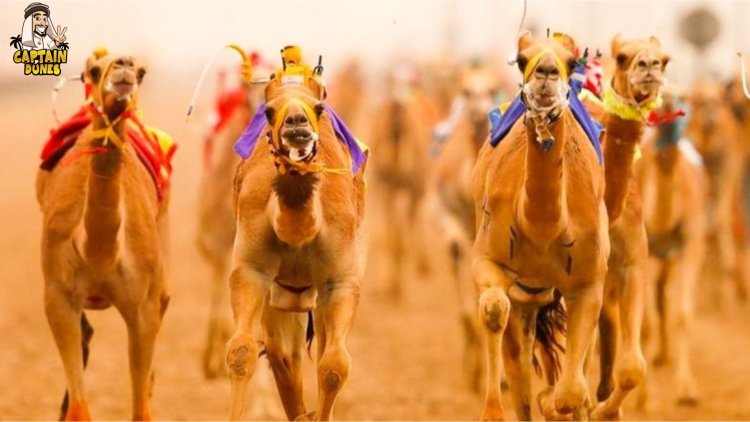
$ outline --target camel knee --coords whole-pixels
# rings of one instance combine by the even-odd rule
[[[645,359],[641,353],[628,353],[623,356],[622,360],[618,363],[618,367],[616,371],[617,383],[622,390],[628,391],[638,386],[646,376],[647,368],[647,364]]]
[[[231,377],[237,379],[249,379],[254,372],[258,357],[257,347],[254,340],[250,335],[243,334],[241,335],[236,335],[229,340],[226,351],[226,363]]]
[[[506,293],[499,288],[492,288],[485,290],[479,298],[479,313],[480,319],[484,326],[492,333],[501,333],[506,327],[510,310],[510,301]]]
[[[325,351],[318,365],[318,371],[319,383],[323,390],[331,392],[339,391],[347,381],[351,364],[351,359],[348,353],[342,348],[333,349]]]

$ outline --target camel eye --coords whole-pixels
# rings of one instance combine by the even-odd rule
[[[645,61],[641,60],[639,62],[638,60],[637,66],[641,68],[645,68],[647,65]]]
[[[652,66],[659,66],[661,63],[661,61],[659,60],[655,60],[652,62]]]

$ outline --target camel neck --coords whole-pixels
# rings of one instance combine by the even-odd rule
[[[93,121],[94,137],[92,147],[105,149],[100,152],[91,156],[88,190],[84,221],[87,238],[85,245],[85,253],[90,264],[96,268],[105,269],[110,268],[116,263],[118,252],[117,237],[121,223],[120,206],[122,154],[120,142],[125,139],[124,128],[124,123],[121,119],[113,125],[110,132],[106,131],[109,126],[106,120],[100,115],[95,115]]]
[[[526,133],[527,137],[526,158],[526,171],[524,181],[524,194],[521,206],[521,229],[532,239],[536,238],[543,241],[555,238],[565,227],[566,216],[564,212],[565,193],[563,183],[563,168],[564,164],[563,155],[566,140],[565,131],[565,112],[556,120],[547,126],[554,139],[552,143],[546,145],[538,141],[536,131],[531,119],[526,119]]]
[[[633,175],[633,165],[637,148],[643,135],[645,127],[644,121],[625,119],[608,112],[605,116],[604,157],[605,167],[605,201],[609,216],[610,225],[614,223],[620,216],[624,207]]]
[[[274,220],[274,229],[281,241],[295,247],[301,247],[313,240],[320,230],[323,218],[319,195],[319,176],[315,174],[298,175],[280,174],[274,179],[273,188],[277,198],[277,205]]]

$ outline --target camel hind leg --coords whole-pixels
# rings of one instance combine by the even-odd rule
[[[538,309],[532,306],[513,306],[511,308],[507,326],[502,343],[503,359],[508,379],[511,397],[517,420],[531,421],[531,378],[534,341]]]
[[[217,262],[213,263],[212,295],[210,311],[209,324],[205,348],[203,356],[203,371],[206,378],[211,379],[226,374],[224,348],[232,333],[232,323],[230,315],[229,289],[226,280],[226,268],[224,264]]]
[[[94,331],[86,316],[85,312],[81,312],[81,320],[80,324],[82,336],[82,359],[84,371],[88,363],[90,350],[89,345],[94,333]],[[58,420],[65,420],[69,405],[69,394],[66,389],[61,406],[61,410]]]
[[[641,349],[641,332],[644,308],[645,280],[643,272],[645,265],[646,257],[641,261],[625,266],[621,272],[614,272],[616,279],[611,280],[617,283],[617,292],[619,308],[619,348],[615,362],[614,374],[615,388],[606,400],[598,404],[591,414],[591,418],[597,420],[619,420],[622,416],[622,404],[629,392],[639,385],[646,375],[646,362]]]
[[[292,421],[306,414],[303,395],[302,360],[305,348],[307,315],[302,313],[285,312],[274,309],[269,306],[264,309],[262,320],[265,333],[265,348],[287,418]]]

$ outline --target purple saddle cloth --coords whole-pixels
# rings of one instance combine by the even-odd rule
[[[355,138],[349,129],[335,112],[329,105],[325,104],[325,111],[329,117],[332,123],[334,131],[338,139],[347,146],[352,162],[352,170],[355,175],[365,162],[367,157]],[[255,114],[246,128],[234,146],[234,151],[244,159],[249,158],[267,122],[265,115],[265,102],[258,107]]]

